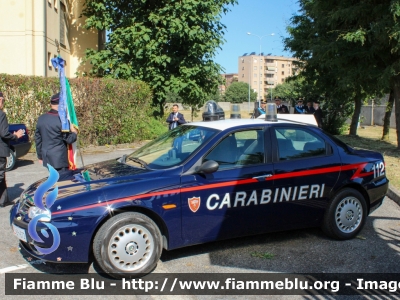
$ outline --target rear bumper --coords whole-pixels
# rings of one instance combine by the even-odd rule
[[[388,191],[389,185],[389,180],[385,177],[380,180],[371,183],[367,186],[367,190],[370,201],[370,213],[378,208],[382,203]]]
[[[16,155],[17,158],[21,157],[27,154],[29,151],[31,147],[31,142],[27,142],[29,143],[24,143],[12,145],[13,149],[14,148]]]

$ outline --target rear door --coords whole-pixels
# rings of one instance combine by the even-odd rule
[[[341,161],[335,147],[332,146],[317,129],[313,130],[304,126],[294,125],[278,125],[273,127],[272,138],[276,141],[272,142],[275,146],[273,150],[274,170],[274,181],[276,193],[276,198],[274,198],[274,203],[279,203],[284,209],[281,215],[282,220],[290,227],[307,226],[317,224],[322,217],[328,201],[328,196],[338,179],[341,167]]]

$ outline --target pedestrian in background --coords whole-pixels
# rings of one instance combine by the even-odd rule
[[[314,112],[313,104],[312,101],[307,101],[307,104],[305,108],[307,114],[313,114]]]
[[[259,108],[255,109],[254,115],[254,118],[258,118],[261,115],[266,113],[265,108],[266,110],[266,102],[262,101],[259,103],[261,103],[260,106],[262,107],[257,107]]]
[[[58,113],[59,103],[59,92],[51,97],[50,101],[51,105],[51,109],[46,113],[40,116],[37,122],[35,134],[36,151],[40,164],[41,162],[45,168],[49,164],[56,170],[57,170],[60,176],[59,180],[67,179],[72,175],[72,171],[69,170],[68,151],[67,144],[73,144],[77,139],[78,130],[70,123],[70,132],[62,132],[62,127],[60,118]]]
[[[303,99],[301,98],[299,98],[298,102],[297,100],[297,104],[294,108],[294,114],[305,114],[306,112],[305,106],[303,104]]]
[[[319,128],[322,128],[323,122],[322,123],[323,115],[321,108],[319,106],[320,102],[316,101],[315,100],[313,104],[314,112],[315,113],[313,113],[316,120],[317,124]]]
[[[288,114],[290,113],[288,107],[285,105],[281,103],[281,99],[279,98],[275,98],[275,102],[277,109],[277,113],[280,114]]]
[[[173,111],[171,112],[166,121],[168,124],[169,122],[169,129],[171,130],[182,124],[185,124],[186,122],[184,118],[183,114],[179,113],[178,110],[178,105],[176,104],[174,104],[172,108]]]
[[[9,133],[9,126],[6,114],[3,110],[5,101],[4,96],[2,92],[0,92],[0,207],[4,207],[11,203],[9,200],[6,182],[5,174],[6,168],[7,158],[10,154],[10,148],[9,144],[10,140],[17,140],[25,134],[24,130],[21,129],[13,133]]]

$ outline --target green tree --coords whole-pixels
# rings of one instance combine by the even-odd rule
[[[256,100],[256,92],[255,92],[251,89],[249,89],[249,84],[244,82],[233,82],[227,89],[224,96],[226,102],[237,103],[248,102],[249,100],[249,90],[250,92],[250,101],[252,102]]]
[[[370,0],[362,1],[361,3],[355,2],[346,3],[342,0],[335,4],[332,14],[332,18],[336,19],[339,25],[337,29],[340,33],[339,38],[353,46],[367,49],[365,58],[372,58],[376,67],[376,71],[379,75],[377,80],[381,88],[385,92],[390,94],[385,115],[382,139],[387,139],[389,130],[389,121],[393,105],[395,103],[395,110],[398,148],[400,149],[400,62],[400,26],[399,22],[400,12],[400,0],[386,0],[378,1]],[[351,26],[345,26],[344,22],[343,13],[348,14],[351,18]],[[377,88],[377,96],[383,92]],[[362,71],[368,75],[365,67]]]
[[[304,78],[301,76],[294,76],[287,78],[285,82],[276,86],[272,91],[272,97],[276,96],[280,98],[291,102],[292,106],[296,104],[295,100],[299,98],[304,98],[306,95],[304,91],[306,90],[306,84]],[[271,99],[271,91],[270,89],[266,95],[266,99]]]
[[[220,45],[224,42],[223,38],[225,27],[220,21],[222,14],[226,14],[229,10],[229,5],[237,4],[237,0],[172,0],[168,1],[156,0],[122,0],[118,1],[100,0],[86,0],[84,14],[87,18],[85,27],[91,29],[106,30],[109,34],[104,50],[90,49],[86,50],[86,60],[92,64],[92,69],[89,75],[128,79],[139,79],[149,84],[153,90],[153,106],[162,113],[164,104],[168,93],[174,94],[182,98],[184,103],[190,105],[198,105],[206,100],[206,96],[214,91],[220,81],[221,66],[215,63],[213,59]]]
[[[354,111],[350,128],[350,134],[356,134],[362,103],[367,98],[380,93],[385,89],[385,83],[380,80],[382,67],[382,60],[377,60],[376,54],[371,51],[372,45],[365,47],[360,44],[352,43],[344,39],[344,35],[348,30],[357,28],[369,12],[365,5],[376,1],[319,0],[299,0],[301,9],[299,14],[291,18],[292,23],[288,28],[290,37],[285,40],[286,49],[293,51],[295,56],[302,61],[301,72],[309,86],[313,86],[313,94],[318,95],[331,107],[346,107],[342,113],[352,113],[348,108],[348,102],[352,103]],[[343,115],[338,120],[345,120],[347,116]],[[350,12],[349,7],[353,7],[355,9]],[[366,6],[372,10],[374,7]]]

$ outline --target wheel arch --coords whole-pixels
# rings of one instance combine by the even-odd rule
[[[169,233],[168,229],[165,223],[159,215],[153,211],[143,207],[124,207],[119,209],[115,209],[113,215],[107,214],[97,225],[93,233],[91,238],[90,245],[94,245],[93,244],[94,239],[97,233],[104,223],[111,219],[111,218],[123,213],[128,212],[136,212],[141,213],[145,215],[154,221],[160,231],[163,238],[162,245],[163,243],[163,248],[168,249]],[[89,256],[93,256],[93,247],[91,246]]]
[[[368,215],[370,211],[370,199],[368,194],[366,190],[359,184],[353,182],[341,187],[333,192],[331,199],[337,194],[341,191],[346,188],[351,188],[360,192],[363,197],[364,197],[367,207],[367,211]]]

